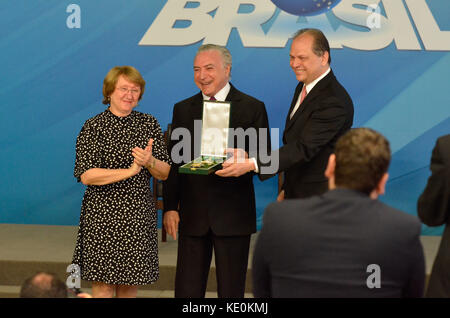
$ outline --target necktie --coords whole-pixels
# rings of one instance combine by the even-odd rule
[[[209,100],[212,101],[216,101],[216,98],[213,96],[211,96]]]
[[[295,106],[293,110],[290,115],[290,119],[292,119],[293,116],[299,107],[301,105],[307,94],[306,89],[306,85],[303,85],[303,86],[300,97],[300,102],[297,104]]]

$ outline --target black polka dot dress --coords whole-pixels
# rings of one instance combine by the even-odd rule
[[[99,186],[89,185],[85,192],[82,204],[77,240],[72,263],[80,266],[82,279],[110,284],[135,285],[143,285],[155,282],[159,276],[157,233],[157,216],[150,186],[151,175],[147,169],[143,168],[140,173],[130,178],[111,184]],[[77,139],[74,175],[80,182],[80,176],[90,168],[128,169],[133,162],[132,149],[137,146],[145,149],[150,138],[154,139],[152,153],[155,158],[170,164],[170,160],[164,143],[160,126],[153,116],[135,111],[125,117],[116,116],[109,109],[86,121]]]

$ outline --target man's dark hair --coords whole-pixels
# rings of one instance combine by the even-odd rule
[[[367,128],[356,128],[349,131],[337,140],[335,151],[336,158],[335,177],[335,183],[337,187],[344,187],[360,191],[369,194],[374,190],[383,176],[388,170],[391,156],[389,142],[384,136],[374,130]]]
[[[40,272],[25,280],[21,288],[20,295],[21,298],[68,298],[67,288],[65,284],[52,273]]]
[[[294,34],[293,39],[294,40],[298,37],[304,34],[308,34],[312,36],[314,39],[313,50],[314,54],[320,57],[325,53],[323,52],[328,52],[329,57],[328,60],[328,64],[331,65],[331,56],[329,43],[327,39],[323,33],[319,29],[309,28],[305,28],[299,30]]]

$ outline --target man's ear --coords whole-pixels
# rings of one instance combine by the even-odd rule
[[[227,77],[230,77],[231,71],[231,65],[227,65],[226,67],[225,65],[225,72],[227,75]]]
[[[335,154],[330,154],[328,162],[327,167],[324,174],[329,179],[334,178],[335,167],[336,165],[335,158],[336,158]]]
[[[378,195],[383,195],[385,192],[385,187],[387,182],[389,178],[389,174],[387,173],[385,173],[380,180],[376,188],[376,191]]]
[[[329,54],[326,50],[322,55],[322,65],[325,66],[325,65],[329,64]]]

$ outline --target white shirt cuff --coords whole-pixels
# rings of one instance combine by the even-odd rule
[[[256,173],[260,172],[259,171],[257,163],[256,158],[251,158],[249,159],[253,160],[254,165],[255,167],[254,172]]]

